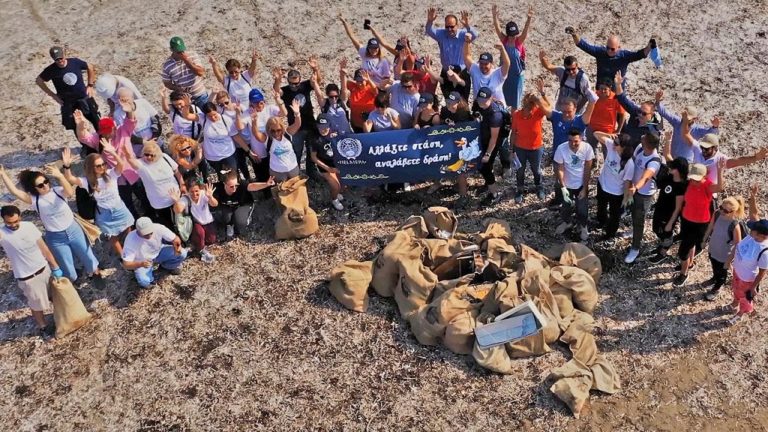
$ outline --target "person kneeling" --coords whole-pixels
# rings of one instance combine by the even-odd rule
[[[187,255],[187,250],[182,248],[182,240],[169,229],[163,225],[155,223],[147,217],[141,217],[136,222],[136,230],[129,233],[126,237],[123,247],[123,265],[126,270],[133,270],[137,281],[141,287],[146,288],[156,283],[153,272],[153,266],[156,264],[175,275],[181,274],[181,266]]]

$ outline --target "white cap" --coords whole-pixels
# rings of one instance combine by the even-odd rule
[[[115,93],[117,86],[117,80],[115,76],[108,73],[103,73],[96,81],[94,87],[97,94],[104,99],[108,99],[112,97]]]
[[[136,222],[135,226],[140,235],[145,236],[154,233],[154,224],[150,218],[146,217],[140,217]]]

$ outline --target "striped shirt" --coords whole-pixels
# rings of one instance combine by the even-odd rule
[[[161,78],[164,81],[169,81],[173,84],[181,87],[182,91],[188,93],[193,97],[198,97],[206,93],[206,89],[202,77],[197,76],[192,69],[188,67],[186,63],[182,60],[176,60],[171,56],[163,63]],[[186,53],[191,63],[198,65],[202,65],[198,55],[188,50]]]

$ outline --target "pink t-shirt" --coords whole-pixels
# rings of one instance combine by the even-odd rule
[[[134,152],[130,140],[136,125],[136,120],[126,118],[123,124],[117,128],[116,135],[111,143],[121,157],[126,160],[130,157],[128,152]],[[139,178],[138,174],[131,166],[124,166],[121,178],[121,181],[123,177],[129,184],[134,184]],[[99,136],[97,132],[91,130],[84,138],[83,143],[95,149],[99,149]],[[111,168],[115,166],[117,161],[112,156],[103,153],[102,157]],[[125,184],[118,180],[119,184]]]
[[[519,38],[520,37],[516,36],[513,39],[513,41],[515,48],[519,51],[521,60],[525,61],[526,54],[526,50],[524,44],[520,42]],[[510,37],[505,37],[503,44],[506,46],[510,44]]]

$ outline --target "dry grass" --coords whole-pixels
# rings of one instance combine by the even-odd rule
[[[504,377],[479,369],[469,357],[456,356],[443,348],[422,347],[414,340],[392,301],[373,296],[368,313],[358,315],[341,309],[322,283],[331,267],[349,258],[369,258],[400,221],[431,204],[456,199],[447,191],[430,197],[421,191],[375,202],[355,193],[342,215],[326,208],[323,188],[311,184],[311,200],[321,217],[321,232],[306,241],[277,243],[271,240],[272,206],[261,204],[248,239],[214,247],[219,259],[212,267],[191,260],[182,276],[166,278],[155,290],[139,291],[128,273],[112,269],[106,290],[83,289],[82,296],[97,317],[90,325],[63,340],[45,345],[32,336],[32,322],[3,260],[0,305],[0,424],[3,430],[484,430],[501,427],[534,430],[717,430],[748,431],[768,429],[765,371],[768,325],[764,314],[737,328],[724,328],[726,292],[714,304],[700,300],[709,265],[702,259],[686,288],[671,288],[672,264],[625,266],[621,261],[628,241],[589,244],[602,258],[606,271],[600,287],[601,303],[596,313],[598,346],[618,368],[625,390],[614,396],[594,396],[589,413],[576,421],[548,390],[548,371],[570,357],[564,346],[540,358],[516,361],[520,373]],[[0,163],[15,169],[54,159],[52,150],[73,139],[60,133],[55,110],[35,89],[27,90],[46,60],[43,51],[54,40],[62,40],[97,67],[130,76],[156,105],[159,69],[170,32],[180,32],[199,52],[244,58],[253,44],[268,58],[294,58],[318,52],[329,77],[337,59],[352,52],[332,18],[341,6],[359,21],[369,15],[389,36],[420,33],[422,12],[354,3],[309,5],[292,0],[280,5],[233,0],[189,6],[177,1],[157,3],[140,0],[126,4],[61,6],[60,2],[18,2],[0,13],[9,26],[2,30],[6,50],[25,60],[0,72],[0,89],[9,96],[24,88],[24,98],[0,102],[6,113],[0,131],[8,144],[0,149]],[[766,11],[762,0],[739,0],[731,3],[682,1],[638,4],[603,1],[556,3],[534,2],[539,12],[529,43],[529,79],[541,74],[534,55],[544,47],[553,59],[575,51],[562,33],[563,16],[574,16],[575,26],[593,41],[618,30],[629,48],[644,45],[650,32],[658,35],[667,62],[663,72],[654,71],[646,61],[631,67],[632,95],[642,101],[663,85],[672,109],[695,103],[708,116],[719,112],[724,118],[724,151],[734,156],[748,154],[765,143]],[[521,207],[508,201],[460,215],[462,231],[479,230],[483,217],[494,216],[510,221],[518,239],[541,250],[563,240],[552,237],[553,215],[529,196]],[[486,2],[450,2],[443,5],[447,10],[471,9],[483,33],[476,52],[491,45]],[[764,176],[765,163],[729,173],[729,193],[745,193],[748,183]],[[421,51],[436,50],[433,42],[412,37]],[[178,24],[171,29],[136,33],[135,28],[163,28],[172,19]],[[593,61],[578,53],[588,71],[594,72]],[[268,70],[260,70],[259,81],[268,86]],[[521,19],[523,7],[503,13]],[[767,307],[760,297],[757,310]],[[90,25],[81,25],[84,13]]]

